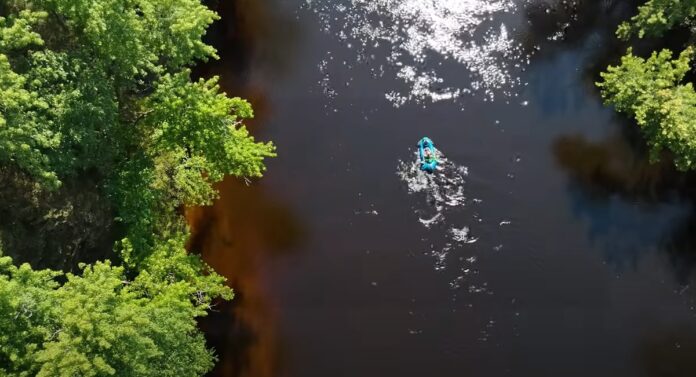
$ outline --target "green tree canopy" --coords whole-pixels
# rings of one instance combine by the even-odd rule
[[[619,66],[608,68],[607,72],[601,74],[604,81],[597,84],[601,89],[606,103],[614,106],[616,110],[627,114],[636,120],[647,140],[652,152],[653,159],[657,158],[664,149],[673,153],[677,167],[683,170],[692,169],[696,163],[696,93],[691,83],[683,83],[684,77],[689,70],[689,64],[693,56],[693,49],[686,49],[678,58],[673,60],[671,51],[663,50],[646,59],[634,56],[630,50],[622,59]]]
[[[180,210],[183,206],[210,204],[217,194],[213,185],[226,176],[261,177],[265,158],[274,156],[273,144],[256,142],[241,122],[254,116],[249,103],[239,98],[230,98],[221,92],[216,78],[192,82],[190,67],[198,61],[216,57],[214,49],[202,42],[202,36],[218,16],[196,0],[0,0],[0,176],[22,178],[17,187],[31,187],[34,202],[49,197],[35,192],[54,192],[89,177],[94,195],[105,199],[117,222],[119,261],[82,265],[80,274],[32,269],[29,265],[13,266],[11,258],[0,255],[0,375],[17,376],[199,376],[210,370],[214,357],[196,326],[196,318],[205,315],[215,300],[233,297],[224,280],[185,248],[188,231]],[[41,217],[46,221],[76,218],[69,204],[57,214]],[[103,224],[99,221],[74,221],[78,224]]]
[[[630,22],[625,22],[620,25],[617,34],[622,38],[626,39],[635,33],[641,38],[647,35],[656,36],[660,36],[666,31],[677,25],[686,24],[691,23],[696,14],[696,0],[648,0],[644,5],[640,6],[638,14],[633,17]]]
[[[213,273],[203,277],[204,265],[197,260],[188,271],[178,271],[182,267],[171,267],[178,262],[160,262],[171,266],[155,266],[152,273],[144,273],[129,282],[122,267],[115,267],[107,262],[84,267],[81,275],[66,274],[64,284],[60,285],[55,280],[63,274],[48,270],[34,271],[26,264],[16,268],[9,257],[0,257],[0,372],[5,376],[199,376],[210,370],[215,357],[206,347],[202,334],[197,330],[195,318],[204,315],[211,300],[216,297],[230,298],[231,292],[219,285],[221,278]],[[189,258],[182,249],[169,255],[175,259]]]
[[[13,165],[30,174],[46,189],[54,189],[64,181],[88,173],[102,177],[104,190],[126,230],[124,242],[132,245],[131,264],[150,253],[159,238],[181,229],[179,206],[208,204],[217,196],[212,185],[227,175],[260,177],[264,169],[263,159],[274,155],[272,144],[256,143],[243,126],[242,120],[254,116],[250,105],[240,98],[229,98],[220,92],[216,78],[191,82],[188,67],[198,59],[216,58],[215,50],[201,41],[207,27],[219,17],[196,0],[50,0],[44,1],[6,0],[0,11],[0,163]]]
[[[655,52],[647,59],[634,55],[630,48],[618,66],[611,66],[601,75],[602,81],[597,83],[606,104],[614,106],[616,110],[634,118],[640,127],[650,148],[652,160],[656,160],[662,151],[670,151],[678,168],[684,170],[696,168],[696,93],[691,83],[685,81],[694,53],[693,46],[687,46],[675,60],[670,50]],[[660,36],[674,26],[691,24],[696,16],[696,0],[648,0],[645,4],[639,7],[638,14],[629,21],[622,23],[617,31],[618,36],[627,40],[632,34],[642,38],[646,36]]]

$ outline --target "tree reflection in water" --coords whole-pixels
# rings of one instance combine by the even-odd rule
[[[667,253],[679,283],[687,284],[696,261],[696,214],[694,213],[696,174],[678,172],[670,162],[669,156],[664,156],[659,163],[651,164],[641,141],[630,128],[626,132],[598,142],[589,141],[581,136],[565,136],[557,139],[554,145],[554,152],[558,163],[571,177],[570,189],[576,215],[589,221],[592,239],[610,239],[602,236],[612,232],[621,232],[620,244],[614,243],[604,245],[608,260],[619,266],[625,263],[634,264],[640,253],[654,249]],[[631,216],[631,207],[636,213],[647,214],[648,224],[645,216]]]
[[[229,176],[218,187],[221,196],[212,206],[186,209],[187,218],[192,228],[191,250],[201,253],[205,261],[228,280],[236,295],[232,302],[220,303],[211,314],[200,322],[210,344],[215,350],[220,360],[211,374],[217,376],[273,377],[280,374],[282,358],[272,295],[267,288],[269,281],[265,270],[268,260],[278,255],[296,250],[302,239],[302,227],[290,210],[264,190],[262,181],[248,185]],[[219,76],[222,89],[230,96],[239,96],[250,100],[254,109],[255,119],[245,123],[252,133],[258,134],[270,109],[265,84],[255,79],[262,75],[265,80],[281,77],[288,71],[287,65],[295,51],[297,28],[290,14],[283,13],[275,0],[210,0],[205,2],[223,17],[209,29],[206,41],[217,48],[220,59],[200,64],[194,71],[194,76],[201,77]]]
[[[214,348],[220,358],[213,375],[234,376],[271,377],[278,375],[280,357],[278,335],[272,295],[267,289],[268,280],[264,267],[269,265],[267,260],[297,247],[302,238],[301,228],[289,210],[267,195],[259,185],[247,186],[235,179],[229,178],[219,185],[221,197],[213,206],[187,209],[187,217],[193,229],[191,249],[201,252],[204,259],[219,273],[229,279],[229,285],[234,288],[236,296],[232,302],[219,305],[202,323],[210,345]]]

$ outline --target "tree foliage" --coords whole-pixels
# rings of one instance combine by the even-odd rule
[[[649,0],[644,5],[640,6],[638,14],[633,17],[630,22],[625,22],[620,25],[617,34],[622,38],[627,39],[632,35],[636,34],[641,38],[648,35],[653,36],[660,36],[666,31],[677,25],[690,23],[696,15],[696,0]]]
[[[58,182],[56,173],[49,166],[49,159],[46,152],[60,146],[60,137],[49,127],[45,114],[50,106],[39,94],[29,88],[29,78],[13,71],[9,54],[21,49],[43,46],[43,40],[31,27],[45,19],[47,13],[24,10],[16,14],[0,18],[0,110],[0,160],[14,163],[32,174],[54,188]]]
[[[220,92],[216,78],[191,82],[188,66],[197,59],[216,58],[214,49],[201,41],[206,29],[218,16],[196,0],[48,0],[41,2],[7,0],[0,18],[0,129],[0,162],[15,165],[34,176],[47,190],[59,186],[62,180],[88,172],[103,177],[105,190],[127,230],[125,235],[139,257],[145,257],[153,248],[157,238],[179,227],[177,208],[183,205],[208,204],[216,197],[212,185],[226,175],[257,177],[263,173],[263,158],[273,156],[273,145],[255,142],[240,121],[254,115],[249,104],[240,98],[229,98]]]
[[[0,2],[0,177],[23,177],[18,187],[32,187],[29,203],[43,201],[49,194],[87,178],[99,193],[89,192],[95,202],[105,198],[121,233],[116,245],[120,258],[115,264],[107,261],[82,266],[79,274],[64,273],[51,270],[33,270],[29,265],[13,266],[11,258],[0,255],[0,376],[199,376],[210,370],[214,357],[196,326],[196,318],[205,315],[216,298],[230,299],[232,294],[223,279],[185,248],[188,232],[180,207],[210,204],[217,196],[213,185],[227,175],[261,177],[265,158],[275,155],[273,144],[256,142],[241,122],[254,116],[250,104],[241,98],[230,98],[221,92],[216,78],[192,81],[189,67],[197,61],[217,57],[214,49],[201,41],[206,29],[218,16],[196,0],[4,0]],[[75,221],[71,206],[56,208],[60,215],[41,217],[46,221],[71,219],[71,224],[102,224],[98,221]],[[14,240],[7,245],[22,245]]]
[[[272,155],[272,145],[256,143],[245,128],[240,126],[242,120],[254,116],[249,103],[239,98],[229,98],[219,92],[216,79],[190,82],[188,70],[172,75],[163,75],[151,94],[138,104],[138,112],[143,115],[138,120],[134,131],[127,137],[142,146],[141,152],[117,166],[117,176],[110,186],[110,192],[119,210],[120,219],[129,225],[128,239],[136,250],[150,250],[161,230],[167,231],[177,225],[177,217],[173,212],[182,205],[208,205],[217,196],[211,185],[229,174],[248,177],[258,177],[263,174],[263,159]]]
[[[184,273],[168,275],[166,279],[159,279],[162,267],[157,267],[153,274],[143,273],[131,281],[127,280],[123,267],[114,267],[108,262],[85,266],[81,275],[67,274],[63,285],[56,282],[61,273],[48,270],[34,271],[26,264],[15,267],[9,257],[0,257],[0,372],[6,376],[200,376],[212,367],[214,356],[205,346],[205,341],[196,327],[195,318],[202,315],[212,299],[219,296],[230,298],[229,289],[208,289],[211,284],[217,287],[221,278],[214,274],[203,277],[200,269],[204,266],[197,261],[198,268]],[[192,258],[179,249],[173,258]],[[202,280],[210,280],[199,286]],[[191,280],[189,274],[196,275]]]
[[[607,72],[600,74],[605,81],[598,83],[606,103],[614,106],[616,110],[628,114],[636,120],[647,140],[652,152],[653,159],[657,158],[664,149],[673,153],[677,167],[683,170],[692,169],[696,163],[696,93],[691,83],[683,83],[684,77],[689,70],[689,64],[693,56],[693,50],[689,48],[682,52],[678,58],[673,60],[671,51],[667,50],[653,53],[648,59],[634,56],[630,50],[622,59],[619,66],[608,68]]]
[[[696,168],[696,94],[692,83],[684,81],[695,53],[693,46],[687,46],[675,60],[670,49],[654,52],[647,59],[634,55],[631,49],[623,56],[619,65],[608,67],[607,71],[601,74],[603,81],[597,83],[606,104],[614,106],[616,110],[635,118],[651,150],[651,156],[654,161],[665,150],[670,151],[678,168],[684,170]],[[645,36],[661,36],[664,32],[677,25],[689,25],[696,15],[696,0],[648,0],[644,5],[640,6],[638,14],[620,26],[617,33],[620,37],[626,39],[635,34],[641,38]]]

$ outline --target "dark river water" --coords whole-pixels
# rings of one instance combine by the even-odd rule
[[[219,186],[221,198],[211,207],[187,210],[194,232],[192,245],[236,289],[236,300],[220,306],[201,323],[220,360],[212,375],[257,377],[396,376],[696,376],[696,251],[693,176],[676,173],[668,163],[649,165],[633,125],[603,106],[594,85],[600,70],[623,52],[613,33],[618,22],[636,10],[631,1],[358,0],[229,0],[210,3],[224,18],[211,29],[209,40],[220,50],[221,60],[198,67],[200,76],[220,75],[225,91],[251,99],[257,117],[248,125],[259,140],[273,140],[279,152],[262,180],[247,183],[229,178]],[[413,165],[416,141],[427,134],[446,157],[445,170],[431,177],[417,172]]]

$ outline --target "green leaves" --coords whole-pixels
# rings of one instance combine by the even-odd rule
[[[33,26],[42,23],[46,18],[48,14],[42,11],[37,12],[29,10],[21,10],[18,14],[7,17],[0,17],[0,52],[6,53],[33,45],[39,46],[43,45],[43,40],[39,34],[33,30]]]
[[[112,167],[114,156],[117,152],[113,140],[113,132],[119,127],[119,104],[114,89],[114,80],[101,70],[95,69],[81,59],[67,53],[45,50],[31,53],[29,58],[32,68],[25,76],[28,82],[28,88],[39,95],[48,105],[43,116],[48,120],[44,126],[60,137],[60,147],[44,151],[56,173],[64,177],[77,174],[81,171],[92,168],[106,171]]]
[[[58,177],[74,174],[82,170],[98,168],[108,176],[114,162],[129,160],[134,149],[153,147],[147,154],[152,160],[159,151],[171,152],[183,148],[189,155],[184,158],[191,169],[203,171],[215,182],[227,173],[261,175],[263,158],[272,155],[270,145],[255,145],[244,130],[224,129],[237,127],[237,114],[242,118],[252,115],[248,104],[240,99],[231,99],[221,94],[214,80],[191,83],[185,67],[198,59],[216,57],[214,49],[201,41],[206,28],[219,17],[196,0],[49,0],[39,3],[13,2],[10,15],[0,19],[0,138],[5,143],[0,150],[0,160],[14,163],[54,187],[60,182]],[[134,132],[147,139],[151,133],[160,134],[167,139],[153,145],[151,140],[132,140]],[[147,128],[132,129],[143,114],[150,114]],[[234,159],[229,145],[249,148]],[[187,181],[195,177],[179,173],[180,179]],[[197,198],[196,203],[210,202],[209,192],[206,199]],[[39,24],[41,32],[50,34],[45,36],[35,30]],[[191,127],[205,127],[196,132]]]
[[[175,152],[178,148],[183,148],[187,157],[198,159],[189,166],[194,167],[199,166],[213,182],[221,180],[224,175],[232,174],[237,176],[260,177],[264,169],[262,159],[274,156],[272,144],[257,144],[241,124],[242,119],[252,117],[253,113],[248,102],[239,98],[229,98],[220,93],[216,78],[206,81],[190,82],[188,70],[175,75],[167,75],[163,77],[152,96],[146,99],[143,107],[153,111],[142,121],[152,138],[148,141],[153,151]],[[193,201],[185,200],[185,204],[200,204]]]
[[[676,25],[688,23],[696,14],[696,0],[649,0],[643,5],[639,7],[639,13],[632,18],[630,22],[625,22],[618,27],[617,34],[621,39],[628,39],[631,35],[636,34],[641,38],[647,35],[656,36],[661,36],[663,33]]]
[[[622,59],[619,66],[608,68],[607,72],[601,74],[604,81],[597,84],[606,103],[614,106],[617,110],[635,118],[650,146],[653,159],[657,158],[663,150],[669,150],[674,154],[675,162],[679,169],[685,170],[694,168],[696,161],[696,96],[692,84],[681,84],[689,68],[689,64],[694,54],[694,50],[688,47],[678,58],[673,60],[671,51],[665,50],[653,54],[647,59],[634,56],[630,50]]]
[[[112,266],[108,263],[98,263],[84,268],[82,276],[67,274],[67,281],[56,293],[60,318],[60,331],[56,339],[44,343],[44,348],[37,353],[37,361],[41,366],[37,376],[100,376],[104,375],[123,376],[194,376],[204,374],[212,365],[212,355],[207,351],[203,340],[196,330],[193,307],[185,294],[185,285],[180,287],[173,284],[163,285],[160,294],[151,299],[142,296],[130,289],[122,268]],[[183,357],[177,360],[171,358],[176,355]]]
[[[125,237],[133,251],[123,257],[133,263],[150,253],[157,240],[182,228],[177,209],[183,205],[209,205],[217,194],[212,185],[227,175],[260,177],[264,170],[263,160],[274,155],[272,144],[256,143],[240,122],[253,115],[249,103],[239,98],[229,98],[220,91],[216,79],[191,82],[188,66],[198,59],[216,58],[214,49],[201,41],[206,29],[218,16],[196,0],[47,0],[39,3],[12,1],[8,18],[0,20],[0,163],[14,164],[34,177],[46,189],[54,189],[64,180],[88,173],[103,178],[103,186],[117,211],[117,220],[125,224]]]
[[[27,89],[27,78],[13,69],[11,59],[19,49],[43,45],[43,38],[32,28],[43,21],[47,16],[45,12],[24,10],[7,17],[0,17],[0,161],[13,164],[33,174],[38,179],[49,187],[57,187],[60,183],[54,171],[50,168],[48,159],[44,152],[57,147],[60,141],[53,132],[45,126],[47,120],[42,116],[48,105],[37,93]]]
[[[142,271],[133,284],[132,288],[147,297],[156,297],[172,286],[178,286],[183,299],[190,299],[194,303],[195,315],[205,315],[214,299],[221,298],[228,300],[232,298],[232,291],[224,285],[226,279],[216,273],[197,256],[188,254],[184,246],[188,238],[188,233],[180,232],[173,235],[165,241],[158,243],[151,254],[141,263]]]
[[[6,17],[0,17],[0,164],[29,182],[25,186],[47,191],[88,176],[96,192],[109,199],[105,214],[113,207],[122,232],[116,246],[123,266],[115,267],[109,261],[82,266],[82,274],[63,274],[48,270],[35,272],[27,264],[16,268],[8,257],[0,257],[0,375],[18,376],[200,376],[210,370],[214,359],[196,325],[196,318],[205,315],[215,299],[232,299],[232,292],[221,277],[185,248],[188,232],[180,207],[210,204],[218,195],[213,185],[228,175],[259,178],[265,170],[264,159],[275,155],[273,144],[255,142],[241,122],[254,114],[248,101],[229,97],[220,91],[216,78],[191,82],[189,67],[197,61],[216,57],[215,50],[201,41],[207,27],[219,17],[196,0],[57,0],[33,1],[7,0],[0,6]]]
[[[11,258],[0,256],[0,375],[7,376],[34,376],[39,368],[35,361],[36,354],[41,348],[44,341],[54,336],[58,328],[55,311],[55,289],[58,285],[53,279],[60,274],[50,271],[34,271],[26,264],[16,268],[12,263]]]
[[[133,281],[128,281],[122,267],[114,267],[108,262],[83,267],[82,275],[67,274],[65,284],[59,286],[54,279],[62,274],[51,271],[34,271],[27,264],[15,268],[10,258],[0,256],[0,373],[4,376],[199,376],[209,371],[213,364],[214,356],[205,346],[205,341],[196,327],[195,317],[204,315],[212,299],[218,297],[231,298],[230,290],[221,286],[222,278],[214,274],[203,275],[204,265],[194,256],[187,255],[181,244],[173,248],[176,242],[162,248],[162,254],[173,259],[152,259],[147,269]]]
[[[623,57],[619,66],[610,67],[601,75],[604,81],[597,84],[601,90],[605,103],[614,106],[616,110],[635,118],[650,147],[652,160],[656,160],[663,151],[668,150],[673,154],[676,166],[681,170],[696,169],[696,95],[692,84],[683,82],[694,54],[694,47],[687,47],[676,59],[672,59],[672,51],[664,50],[653,54],[647,59],[634,56],[631,50]],[[636,33],[641,39],[645,36],[661,36],[664,32],[677,25],[689,25],[696,15],[696,0],[649,0],[639,8],[639,13],[628,22],[623,23],[616,32],[620,38],[627,39]]]
[[[265,169],[263,163],[265,158],[274,156],[272,143],[256,143],[241,124],[242,119],[251,117],[253,113],[248,102],[238,98],[229,98],[220,92],[216,79],[190,82],[189,71],[185,70],[175,75],[166,75],[161,78],[153,93],[138,103],[139,112],[143,114],[135,126],[136,141],[143,152],[118,166],[118,176],[110,187],[122,221],[129,226],[128,238],[133,248],[128,258],[134,261],[147,254],[157,236],[178,227],[175,210],[182,206],[203,205],[210,204],[217,194],[212,185],[227,175],[246,177],[260,177]]]
[[[72,33],[80,38],[90,52],[121,80],[128,80],[154,72],[161,73],[178,69],[196,59],[215,57],[215,52],[213,48],[204,44],[201,39],[207,28],[218,16],[196,0],[48,0],[46,6],[62,19]]]
[[[45,152],[58,147],[60,140],[54,132],[45,126],[44,114],[49,105],[34,92],[25,89],[27,78],[14,72],[6,55],[0,54],[0,161],[7,163],[15,164],[33,175],[44,184],[50,188],[57,187],[60,183],[55,172],[50,167],[49,160]]]

